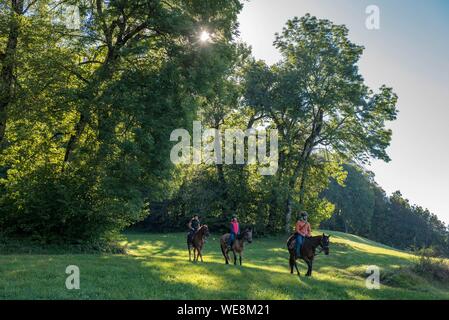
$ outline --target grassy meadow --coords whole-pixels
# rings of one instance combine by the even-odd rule
[[[218,235],[213,234],[207,241],[204,253],[204,263],[189,263],[184,233],[158,234],[126,233],[127,254],[0,254],[0,299],[449,299],[449,287],[407,270],[417,257],[356,236],[332,231],[330,256],[318,255],[315,261],[313,277],[305,278],[306,265],[300,262],[301,277],[289,274],[288,255],[283,237],[255,239],[252,244],[247,245],[242,266],[225,265],[219,246]],[[379,290],[368,290],[365,284],[366,270],[369,265],[378,265],[381,270],[381,286]],[[80,269],[80,290],[68,290],[65,286],[66,275],[65,270],[68,265],[77,265]]]

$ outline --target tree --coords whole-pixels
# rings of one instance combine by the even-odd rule
[[[268,115],[279,131],[281,139],[280,172],[284,177],[288,187],[285,211],[285,230],[290,231],[294,189],[299,188],[299,206],[305,208],[305,187],[312,154],[320,149],[336,154],[343,160],[367,161],[369,157],[390,160],[385,150],[391,140],[391,131],[385,128],[385,122],[395,120],[397,111],[395,106],[397,99],[391,88],[382,86],[377,94],[367,87],[358,71],[357,63],[363,51],[363,47],[353,44],[348,38],[348,29],[344,26],[336,25],[327,20],[321,20],[306,14],[306,16],[288,21],[281,34],[276,36],[275,45],[280,51],[283,58],[280,63],[270,68],[257,63],[252,74],[263,79],[264,88],[250,88],[247,92],[248,103]]]
[[[354,233],[366,237],[371,235],[371,223],[374,212],[375,202],[375,197],[372,185],[370,173],[364,171],[359,167],[352,165],[345,165],[344,168],[348,173],[343,186],[336,181],[332,181],[328,189],[322,195],[336,206],[336,214],[331,221],[323,224],[324,227],[329,227],[349,233]]]

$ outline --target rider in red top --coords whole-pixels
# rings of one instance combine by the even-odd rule
[[[296,252],[296,256],[299,257],[301,256],[301,247],[305,239],[305,237],[310,237],[311,235],[311,229],[310,225],[307,221],[308,215],[306,211],[300,213],[298,220],[296,224],[295,230],[296,246],[295,245]]]

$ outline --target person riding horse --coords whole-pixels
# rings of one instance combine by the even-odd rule
[[[307,220],[308,216],[307,212],[304,211],[299,214],[296,224],[295,233],[296,244],[295,245],[295,250],[297,257],[301,257],[301,247],[303,244],[306,237],[311,237],[311,227]]]
[[[236,215],[233,215],[231,220],[230,227],[230,234],[227,245],[228,245],[228,248],[226,249],[230,250],[232,247],[233,243],[235,240],[240,234],[240,227]]]
[[[190,229],[188,237],[190,242],[191,242],[195,233],[197,232],[201,225],[199,218],[199,217],[196,213],[189,222],[188,225],[189,231]]]

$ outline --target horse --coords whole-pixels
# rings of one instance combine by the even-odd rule
[[[203,262],[203,259],[201,251],[202,251],[203,247],[208,236],[210,235],[209,230],[207,225],[202,225],[194,234],[191,240],[188,234],[187,237],[187,245],[189,252],[189,261],[192,261],[191,258],[191,248],[193,248],[193,255],[194,253],[193,262],[198,261],[198,257],[202,258],[201,259],[201,262]]]
[[[311,276],[312,274],[313,261],[315,256],[317,255],[316,250],[318,246],[322,249],[318,253],[322,251],[327,255],[329,254],[329,241],[330,235],[326,235],[323,233],[322,235],[310,237],[306,237],[301,248],[301,259],[304,260],[308,267],[307,271],[306,276]],[[291,235],[287,241],[287,246],[290,256],[289,261],[291,274],[293,274],[293,267],[295,267],[297,272],[298,276],[300,276],[296,261],[299,257],[296,256],[295,244],[296,242],[295,235]]]
[[[233,252],[234,260],[234,265],[236,265],[237,258],[236,253],[240,254],[239,255],[240,267],[242,264],[242,256],[244,248],[244,242],[252,243],[252,228],[246,228],[241,234],[236,237],[233,244],[231,249],[228,249],[228,245],[227,245],[230,234],[228,233],[224,234],[220,239],[220,244],[222,253],[225,259],[225,263],[229,265],[230,258],[228,254],[229,250]]]

